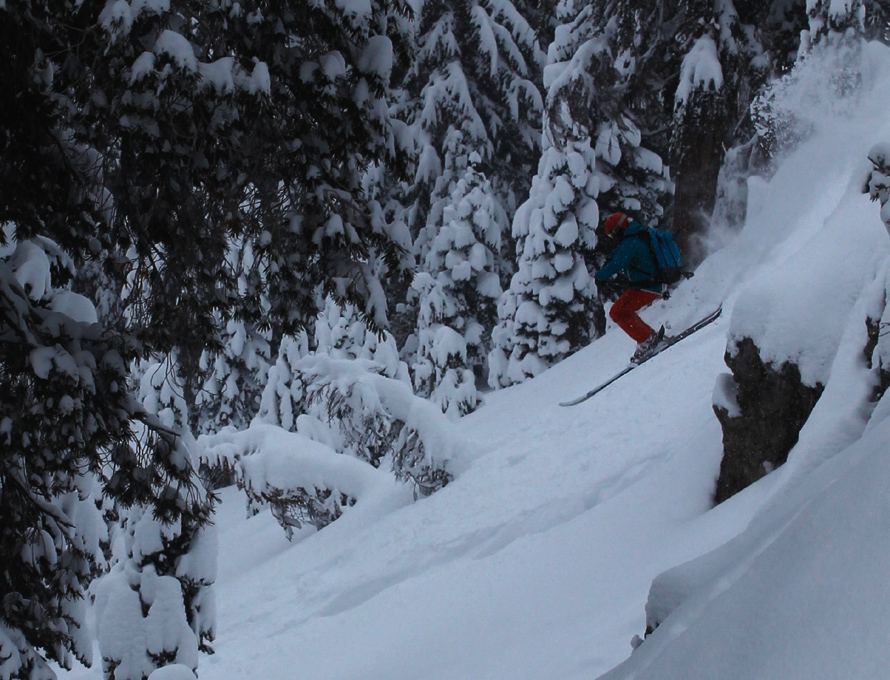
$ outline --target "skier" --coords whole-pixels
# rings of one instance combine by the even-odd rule
[[[609,253],[607,261],[596,273],[594,277],[598,284],[608,284],[609,279],[620,275],[628,287],[616,300],[610,310],[610,316],[638,345],[631,361],[636,364],[656,348],[663,339],[665,331],[663,325],[657,332],[640,318],[637,312],[664,295],[664,285],[655,282],[658,267],[648,241],[645,237],[646,227],[622,213],[616,213],[607,217],[604,223],[604,236],[606,249]]]

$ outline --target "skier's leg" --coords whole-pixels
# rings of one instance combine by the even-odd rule
[[[638,316],[638,311],[661,297],[659,294],[648,291],[635,289],[629,289],[616,300],[609,312],[611,318],[633,339],[638,343],[642,343],[652,335],[653,329]]]

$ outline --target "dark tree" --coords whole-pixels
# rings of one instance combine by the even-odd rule
[[[362,171],[372,162],[387,164],[398,174],[401,152],[388,118],[386,99],[391,69],[406,57],[406,6],[400,0],[371,2],[367,14],[347,14],[335,2],[305,3],[244,2],[85,3],[25,0],[0,4],[0,225],[6,246],[0,253],[0,660],[9,678],[52,677],[44,657],[68,664],[70,652],[88,661],[91,643],[83,638],[80,596],[102,566],[101,549],[83,537],[91,532],[81,525],[97,492],[125,506],[146,505],[159,520],[197,527],[209,519],[213,503],[198,483],[183,438],[143,410],[127,389],[130,365],[150,353],[177,352],[188,391],[198,384],[200,354],[218,347],[217,324],[232,318],[292,333],[317,313],[318,288],[355,303],[369,323],[384,324],[384,301],[368,260],[375,257],[400,276],[407,261],[383,224],[373,220],[361,186]],[[112,324],[73,312],[73,275],[87,262],[100,263],[109,285],[125,293],[123,311]],[[226,258],[235,240],[253,244],[255,269],[236,275]],[[182,583],[187,612],[192,585]]]

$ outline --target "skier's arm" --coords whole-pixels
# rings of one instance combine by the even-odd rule
[[[605,265],[595,273],[594,278],[598,281],[602,281],[607,280],[626,268],[631,262],[634,256],[634,251],[632,244],[629,240],[625,240],[619,245]]]

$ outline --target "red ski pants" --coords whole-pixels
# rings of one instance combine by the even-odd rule
[[[628,289],[614,303],[609,312],[611,318],[632,338],[638,343],[643,342],[653,333],[653,329],[638,316],[637,312],[661,297],[660,294],[638,289]]]

